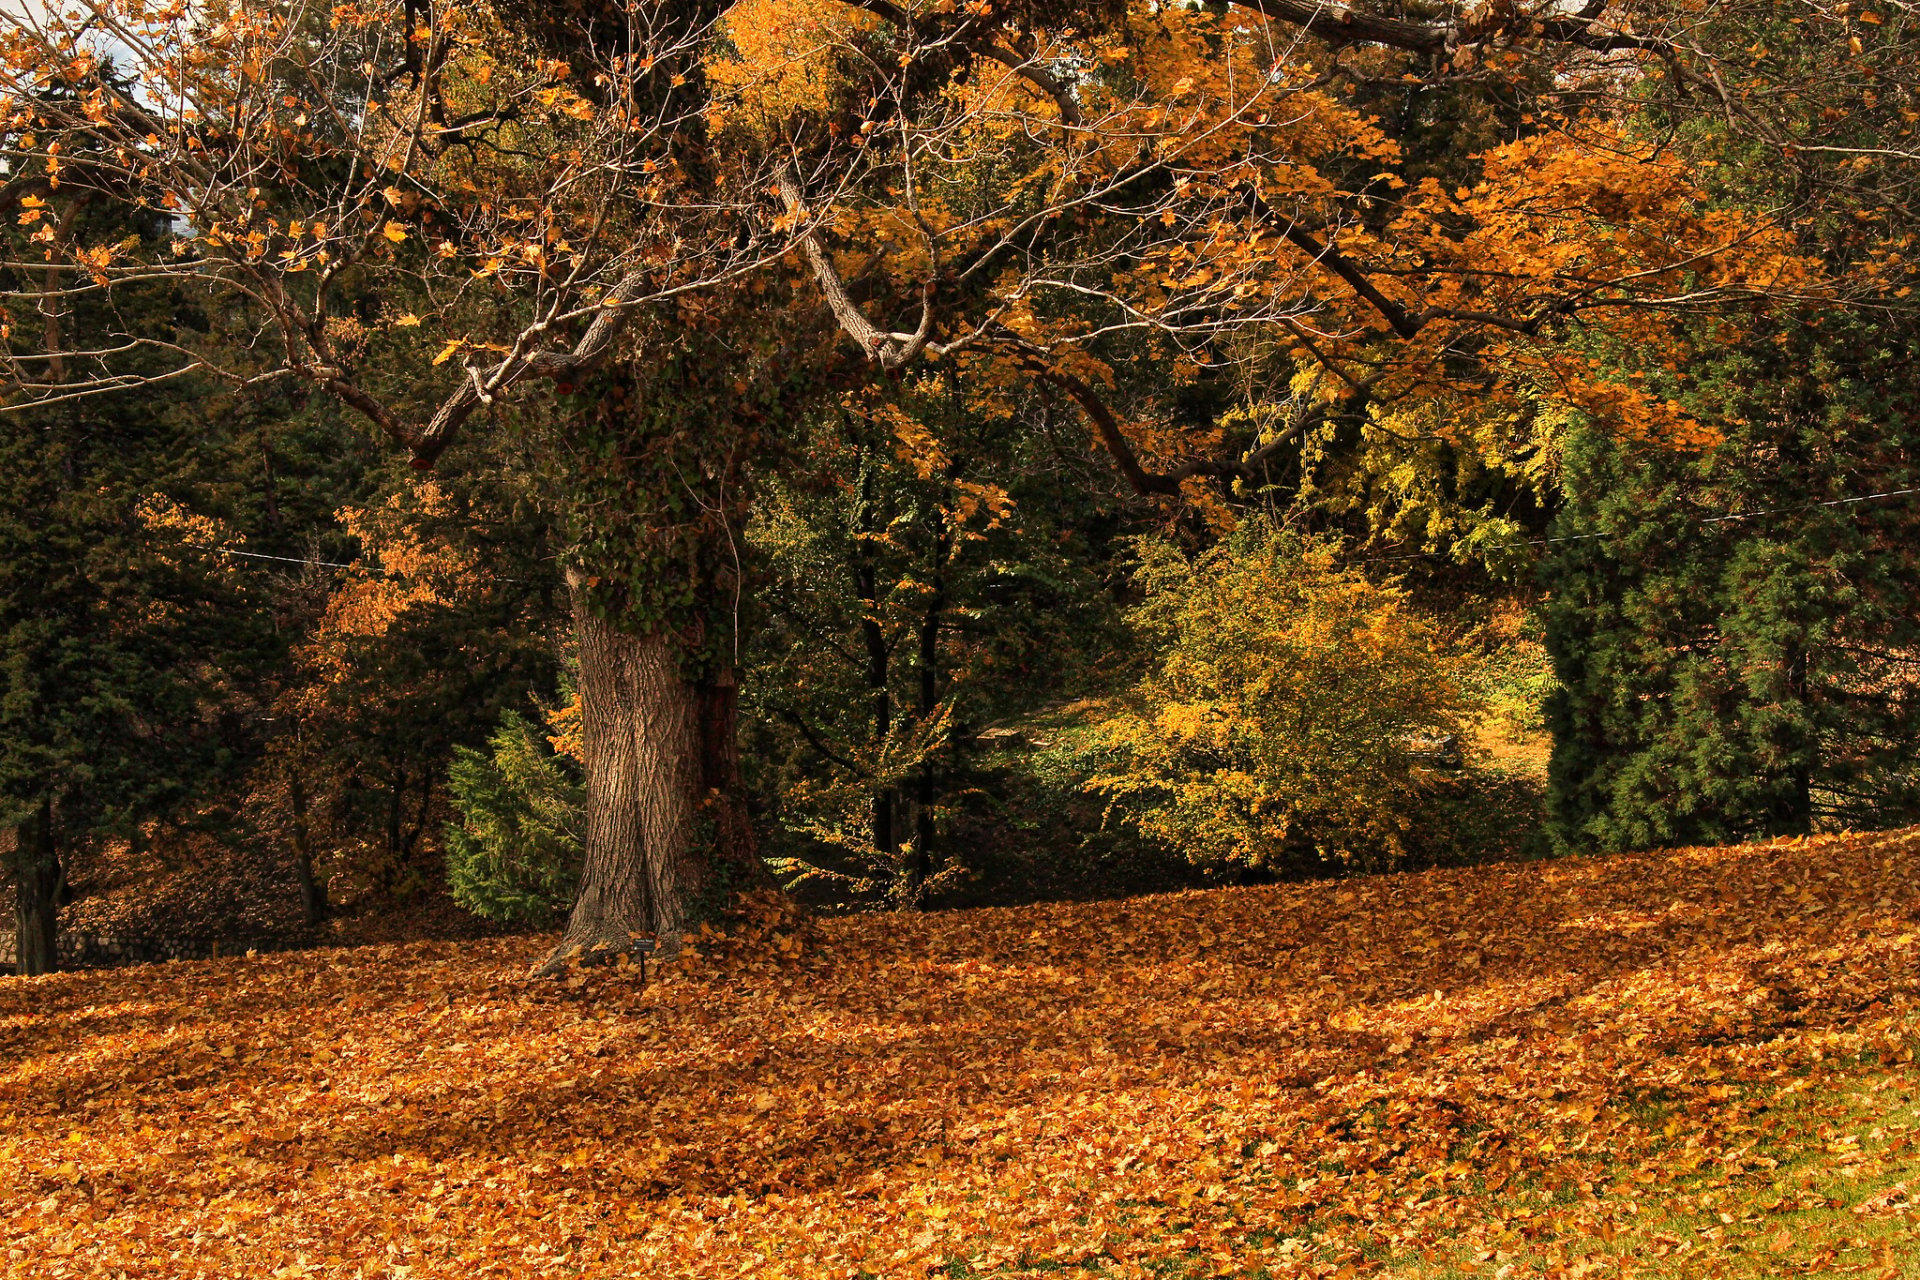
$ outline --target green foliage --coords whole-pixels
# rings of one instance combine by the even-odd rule
[[[6,477],[0,512],[0,826],[51,805],[54,843],[70,847],[106,833],[132,834],[143,821],[174,814],[231,775],[251,738],[247,698],[260,667],[280,653],[254,585],[219,548],[242,540],[252,515],[241,480],[248,443],[235,428],[230,402],[196,381],[160,382],[127,399],[69,396],[34,405],[20,391],[0,421],[0,474]],[[126,293],[112,308],[90,293],[64,304],[59,320],[78,332],[132,333],[151,340],[190,340],[199,317],[186,298],[157,288]],[[82,210],[75,231],[99,240],[160,235],[165,225]],[[104,369],[130,382],[159,376],[167,365],[130,342]],[[15,230],[13,257],[27,258],[23,232]],[[13,284],[15,268],[6,268],[0,284]]]
[[[1035,406],[992,399],[969,406],[944,377],[911,379],[887,397],[855,397],[810,419],[784,471],[759,477],[760,497],[747,540],[764,573],[760,598],[767,622],[752,643],[743,694],[748,755],[773,815],[766,846],[781,876],[825,901],[904,904],[968,901],[985,842],[1021,839],[1005,825],[1006,780],[990,761],[995,732],[1092,681],[1095,668],[1123,640],[1104,572],[1110,517],[1099,491],[1107,476],[1063,474],[1052,441],[1027,418]]]
[[[1197,887],[1235,878],[1239,868],[1195,865],[1178,850],[1123,821],[1109,821],[1110,799],[1088,787],[1089,780],[1116,766],[1116,756],[1099,729],[1111,712],[1111,700],[1103,697],[1078,701],[1028,717],[979,762],[988,779],[980,789],[994,801],[990,809],[964,824],[979,896],[994,903],[1120,897]]]
[[[1542,578],[1550,591],[1548,640],[1563,688],[1548,703],[1554,738],[1550,795],[1556,840],[1565,848],[1619,849],[1898,824],[1920,816],[1920,606],[1914,557],[1920,538],[1912,497],[1846,503],[1849,498],[1915,486],[1916,404],[1903,368],[1910,343],[1896,324],[1853,325],[1829,316],[1826,332],[1808,326],[1703,357],[1669,387],[1726,434],[1719,446],[1693,456],[1615,441],[1596,428],[1569,442],[1564,475],[1566,506]]]
[[[1459,660],[1447,654],[1433,624],[1412,610],[1400,590],[1338,565],[1334,546],[1253,521],[1207,552],[1190,559],[1164,541],[1142,541],[1138,580],[1145,597],[1131,619],[1157,655],[1153,670],[1099,729],[1100,746],[1114,761],[1089,784],[1109,797],[1127,822],[1199,863],[1273,869],[1331,864],[1383,868],[1407,859],[1416,815],[1436,784],[1414,750],[1419,740],[1460,733],[1468,711]]]
[[[1508,641],[1480,657],[1468,682],[1476,702],[1483,705],[1489,717],[1511,734],[1536,734],[1547,729],[1545,706],[1558,686],[1550,660],[1541,641],[1529,636]]]
[[[554,508],[562,514],[566,560],[579,567],[588,607],[626,629],[638,632],[666,631],[677,638],[688,678],[699,680],[733,666],[753,621],[753,601],[747,590],[743,537],[753,497],[747,469],[793,403],[812,393],[806,365],[773,349],[774,333],[717,335],[692,322],[670,336],[649,333],[630,356],[565,387],[554,425],[554,455],[539,469]]]
[[[452,896],[462,907],[488,919],[546,925],[557,919],[569,904],[581,866],[586,792],[571,762],[552,751],[536,728],[519,714],[508,711],[484,752],[456,746],[448,772],[448,787],[461,821],[447,828],[447,877]]]
[[[1920,411],[1910,367],[1920,327],[1912,299],[1915,166],[1907,161],[1916,117],[1884,84],[1912,68],[1911,31],[1867,17],[1848,29],[1849,56],[1836,60],[1831,32],[1812,30],[1775,6],[1719,10],[1699,32],[1706,44],[1767,51],[1745,68],[1729,66],[1727,93],[1762,110],[1756,129],[1731,116],[1652,108],[1639,126],[1708,161],[1700,169],[1723,205],[1757,207],[1790,199],[1798,248],[1825,267],[1822,303],[1784,314],[1699,320],[1664,350],[1591,348],[1606,375],[1676,401],[1721,434],[1719,444],[1694,454],[1611,440],[1612,422],[1595,421],[1568,440],[1562,482],[1565,504],[1541,578],[1550,593],[1547,640],[1564,686],[1548,705],[1555,740],[1550,793],[1555,840],[1566,849],[1618,849],[1899,824],[1920,818],[1920,604],[1915,558],[1920,528],[1913,496],[1870,498],[1920,485]],[[1754,77],[1818,73],[1819,94],[1752,94]],[[1802,151],[1773,139],[1816,136],[1822,145]]]
[[[322,575],[299,623],[295,663],[276,703],[273,759],[255,788],[264,819],[290,828],[295,807],[284,782],[294,771],[302,775],[314,854],[344,901],[365,894],[403,898],[438,880],[438,834],[448,815],[447,769],[455,744],[481,745],[530,687],[551,694],[559,675],[553,633],[560,619],[551,565],[541,554],[552,542],[551,524],[526,496],[527,479],[508,466],[464,469],[462,457],[428,478],[396,466],[364,477],[371,490],[361,501],[328,514],[327,525],[352,567]],[[499,443],[496,433],[477,434],[474,451]]]

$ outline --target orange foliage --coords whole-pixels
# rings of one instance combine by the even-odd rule
[[[554,752],[580,763],[584,762],[584,741],[580,698],[576,691],[557,706],[546,712],[545,721],[551,732],[547,739]]]
[[[420,605],[449,602],[452,590],[481,580],[472,554],[454,549],[445,540],[422,533],[415,523],[422,517],[446,516],[451,509],[448,498],[432,480],[414,480],[375,510],[344,508],[336,514],[344,530],[362,544],[363,555],[349,572],[348,579],[330,601],[324,629],[349,635],[370,636],[383,635],[401,613]]]
[[[538,57],[486,6],[439,5],[431,23],[432,73],[392,78],[361,47],[417,39],[411,5],[338,5],[324,37],[271,8],[217,6],[206,15],[167,0],[114,0],[103,10],[0,25],[0,112],[56,192],[63,157],[82,149],[121,156],[131,200],[176,212],[168,249],[60,238],[41,194],[19,215],[45,253],[103,286],[176,274],[279,299],[290,376],[323,384],[425,458],[472,409],[534,377],[562,385],[611,348],[615,310],[675,326],[697,313],[759,328],[770,288],[838,298],[836,319],[871,358],[907,364],[961,353],[1093,387],[1101,359],[1235,360],[1230,345],[1248,336],[1323,374],[1313,410],[1359,395],[1372,407],[1442,400],[1467,417],[1552,397],[1629,435],[1695,448],[1712,437],[1673,402],[1551,369],[1567,327],[1594,326],[1616,345],[1659,349],[1674,313],[1820,292],[1775,210],[1725,207],[1666,141],[1632,127],[1632,94],[1685,24],[1620,57],[1582,57],[1508,3],[1453,11],[1458,46],[1436,64],[1262,15],[1260,6],[1167,5],[1136,0],[1079,14],[970,0],[748,0],[720,11],[635,8],[624,40],[531,33]],[[1465,132],[1442,180],[1395,137],[1378,86],[1397,81],[1469,100],[1536,105],[1493,133]],[[1154,422],[1155,408],[1117,405],[1104,442],[1174,472],[1188,460],[1225,468],[1209,423],[1184,434]],[[362,365],[393,358],[429,360],[445,420],[418,429],[358,381]],[[347,261],[434,304],[362,322],[324,299]],[[94,26],[115,32],[147,110],[90,111],[100,80]],[[541,299],[515,327],[454,304],[479,289]],[[334,108],[305,95],[366,97],[364,128],[315,123]],[[1681,39],[1665,62],[1715,76],[1713,56]],[[265,203],[251,174],[306,175]],[[1579,19],[1636,24],[1607,5]],[[388,174],[377,187],[322,174]],[[1154,350],[1112,351],[1121,333]],[[859,307],[833,279],[861,281]],[[236,122],[203,137],[199,118]],[[697,180],[679,158],[700,153]]]
[[[877,25],[871,15],[833,0],[743,0],[730,9],[723,25],[728,53],[709,62],[708,75],[717,92],[716,117],[722,120],[739,113],[760,129],[774,128],[793,111],[814,107],[844,86],[836,64],[845,42]]]
[[[1769,1109],[1816,1077],[1844,1080],[1863,1054],[1910,1064],[1917,1004],[1913,832],[1029,909],[847,919],[688,959],[644,984],[629,970],[555,986],[518,980],[538,940],[325,951],[23,980],[0,986],[0,1274],[20,1280],[63,1277],[924,1276],[951,1261],[1027,1274],[1144,1276],[1153,1259],[1184,1264],[1183,1274],[1354,1275],[1441,1256],[1493,1273],[1516,1250],[1567,1263],[1570,1247],[1632,1227],[1686,1170],[1764,1171]],[[1713,1223],[1719,1247],[1767,1248],[1779,1221]],[[1681,1258],[1613,1258],[1623,1275],[1672,1276]]]

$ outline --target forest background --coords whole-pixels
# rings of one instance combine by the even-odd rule
[[[1919,821],[1914,343],[1915,17],[1905,5],[1485,6],[858,6],[754,0],[732,8],[591,6],[537,21],[508,3],[484,9],[118,5],[6,21],[7,415],[0,423],[0,790],[23,971],[55,962],[57,926],[315,941],[392,917],[411,929],[561,923],[574,957],[692,928],[765,873],[816,905],[927,907],[1881,827]]]

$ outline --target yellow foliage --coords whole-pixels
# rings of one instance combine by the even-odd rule
[[[1099,745],[1113,763],[1093,781],[1127,821],[1200,863],[1266,866],[1302,858],[1367,866],[1391,866],[1403,856],[1414,810],[1429,782],[1410,749],[1415,739],[1460,732],[1467,711],[1460,662],[1444,652],[1434,626],[1412,610],[1400,592],[1337,564],[1333,548],[1254,521],[1192,561],[1164,543],[1144,543],[1140,580],[1147,594],[1133,620],[1159,651],[1154,670],[1134,691],[1126,707],[1098,727]]]
[[[151,494],[139,504],[135,513],[143,528],[158,541],[165,541],[180,547],[205,552],[216,552],[243,546],[246,538],[216,518],[194,512],[162,494]]]
[[[346,532],[360,541],[363,551],[328,602],[309,654],[327,669],[346,661],[342,642],[384,635],[407,610],[451,603],[458,592],[479,582],[480,574],[474,556],[419,528],[417,518],[448,515],[452,506],[446,494],[431,479],[417,479],[373,509],[344,508],[336,514]]]
[[[583,726],[579,693],[576,689],[562,703],[545,712],[545,721],[551,732],[547,739],[556,754],[584,763]]]
[[[716,113],[724,119],[737,119],[758,130],[774,126],[795,110],[813,109],[831,98],[844,79],[840,71],[840,54],[851,38],[872,28],[878,20],[866,12],[831,0],[745,0],[731,8],[723,25],[724,52],[710,60],[706,73],[715,93]]]

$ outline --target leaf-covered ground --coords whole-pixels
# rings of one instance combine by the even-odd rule
[[[331,950],[0,982],[0,1275],[45,1280],[68,1276],[956,1276],[1024,1273],[1313,1276],[1920,1275],[1915,1035],[1920,1026],[1920,830],[1886,835],[1170,896],[1104,904],[836,920],[746,958],[724,946],[644,985],[628,970],[564,985],[522,982],[530,940]]]

